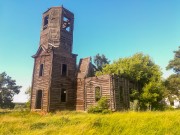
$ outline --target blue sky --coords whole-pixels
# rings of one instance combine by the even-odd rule
[[[1,0],[0,3],[0,72],[6,71],[8,75],[17,80],[17,84],[23,86],[20,94],[15,97],[14,101],[18,101],[22,102],[27,100],[27,96],[23,95],[26,88],[31,85],[33,65],[33,59],[30,57],[37,51],[39,44],[42,13],[52,6],[63,6],[71,11],[75,14],[74,38],[73,53],[78,54],[78,60],[83,57],[93,56],[97,54],[97,53],[104,54],[112,61],[117,59],[120,57],[127,57],[139,52],[150,55],[154,62],[161,67],[165,78],[173,72],[164,70],[170,59],[173,59],[173,50],[177,50],[180,43],[180,0],[174,0],[173,1],[167,0],[105,0],[31,0],[27,1],[23,0]]]

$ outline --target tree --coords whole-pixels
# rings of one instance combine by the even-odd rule
[[[120,75],[129,79],[133,81],[138,82],[143,86],[147,83],[153,80],[160,81],[161,81],[161,77],[162,73],[160,70],[159,66],[154,63],[148,55],[145,55],[141,53],[137,53],[131,57],[121,58],[117,61],[115,61],[111,64],[107,65],[104,67],[103,67],[102,71],[100,71],[96,72],[96,75],[109,74],[113,74]]]
[[[26,89],[25,94],[27,94],[29,97],[30,99],[31,93],[31,86],[30,86]]]
[[[180,100],[180,47],[179,45],[179,50],[173,52],[175,53],[174,58],[174,59],[170,61],[169,62],[168,66],[166,68],[167,70],[172,69],[174,72],[175,73],[171,75],[166,79],[165,84],[168,90],[168,95],[167,95],[169,100],[172,106],[174,103],[174,99],[179,98]]]
[[[174,69],[172,70],[176,73],[174,74],[180,74],[180,47],[179,45],[179,50],[173,52],[175,53],[174,58],[174,59],[170,61],[169,62],[168,66],[166,68],[167,70],[172,69]]]
[[[180,99],[180,74],[173,74],[169,76],[166,81],[166,84],[165,84],[169,91],[169,94],[172,94],[177,95]]]
[[[14,95],[19,93],[20,91],[21,86],[17,86],[16,83],[16,81],[11,79],[11,77],[7,76],[8,75],[4,72],[0,74],[0,107],[3,108],[13,108],[14,106],[13,102],[12,104],[13,97]]]
[[[142,107],[146,109],[151,110],[152,108],[155,109],[159,109],[160,101],[162,101],[163,97],[164,99],[164,95],[165,91],[164,93],[165,87],[159,82],[152,81],[150,82],[143,87],[143,91],[140,96],[140,100],[141,106]]]
[[[30,108],[30,103],[31,91],[31,86],[30,86],[26,89],[25,94],[29,95],[28,96],[28,100],[26,104],[26,107],[29,108]]]
[[[104,66],[110,63],[110,61],[106,58],[104,54],[100,55],[99,53],[95,56],[94,57],[94,62],[98,71],[101,71]]]
[[[149,108],[150,105],[152,109],[153,108],[156,108],[157,104],[159,104],[159,102],[163,97],[164,94],[161,93],[163,93],[165,89],[163,86],[161,78],[162,74],[162,73],[159,66],[154,63],[148,55],[145,55],[141,53],[137,53],[131,57],[124,58],[120,58],[119,60],[112,63],[103,67],[102,71],[100,71],[96,72],[96,75],[109,74],[113,74],[120,75],[120,76],[128,78],[128,79],[138,83],[142,88],[142,90],[140,91],[134,90],[134,91],[130,96],[131,100],[139,100],[141,107],[146,108],[144,107]]]

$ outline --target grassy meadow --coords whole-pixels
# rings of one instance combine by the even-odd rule
[[[13,134],[22,135],[180,135],[180,110],[173,111],[157,112],[117,112],[109,114],[91,114],[80,112],[68,112],[68,111],[52,113],[44,114],[32,112],[22,111],[4,111],[0,110],[0,135],[15,135]]]

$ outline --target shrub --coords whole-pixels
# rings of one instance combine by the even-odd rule
[[[101,113],[102,111],[102,109],[97,106],[92,106],[88,109],[88,113]]]
[[[108,101],[106,97],[102,97],[98,102],[98,107],[102,109],[103,110],[110,108],[109,107]]]
[[[107,114],[112,113],[112,111],[107,109],[106,109],[102,111],[102,114]]]
[[[165,106],[165,110],[177,110],[171,106]]]
[[[98,105],[92,106],[88,109],[88,113],[103,113],[104,114],[109,113],[112,111],[108,110],[109,106],[108,101],[106,97],[101,97],[97,104]]]
[[[130,110],[135,111],[139,111],[140,107],[139,106],[139,101],[137,100],[132,101],[134,102],[130,102]]]

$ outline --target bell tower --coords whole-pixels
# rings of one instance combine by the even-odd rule
[[[76,87],[76,59],[77,55],[72,53],[73,39],[74,15],[73,13],[63,7],[50,7],[47,11],[43,13],[41,30],[39,46],[37,53],[33,55],[34,61],[34,66],[32,83],[31,100],[31,110],[55,111],[56,110],[71,110],[75,109]]]
[[[42,25],[40,39],[40,44],[43,48],[47,49],[49,46],[58,47],[64,52],[68,53],[72,53],[73,34],[74,18],[74,14],[66,9],[62,7],[53,7],[44,12],[42,20]]]

